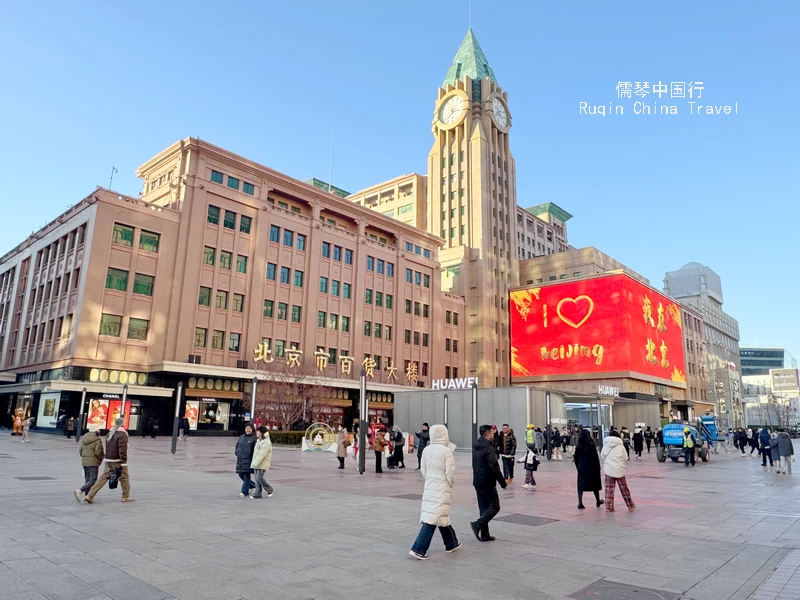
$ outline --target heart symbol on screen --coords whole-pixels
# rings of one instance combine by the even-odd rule
[[[556,312],[563,322],[576,329],[583,325],[592,313],[594,306],[592,299],[588,296],[584,295],[580,295],[575,298],[564,298],[559,301]],[[565,316],[563,311],[568,312],[570,316]],[[568,306],[564,307],[565,303]]]

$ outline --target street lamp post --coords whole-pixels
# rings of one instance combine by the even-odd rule
[[[123,389],[121,407],[121,411],[120,416],[125,420],[126,410],[127,396],[128,388],[128,384],[124,384]]]
[[[473,382],[472,387],[472,424],[473,442],[478,439],[477,407],[478,397],[478,391],[477,384]]]
[[[444,419],[443,417],[444,424],[447,429],[448,425],[448,394],[445,393],[444,396]]]
[[[546,433],[547,455],[547,459],[551,461],[552,455],[551,430],[551,395],[549,391],[545,391],[546,409]]]
[[[366,372],[363,367],[360,372],[359,387],[359,404],[360,413],[359,418],[360,422],[359,427],[359,447],[360,451],[359,456],[359,474],[363,474],[366,469],[366,444],[369,415],[368,403],[366,395]]]
[[[256,409],[256,403],[257,385],[258,381],[257,377],[253,377],[252,381],[251,396],[251,404],[250,421],[254,421],[255,417]]]
[[[83,423],[85,411],[87,390],[85,386],[82,391],[81,405],[80,410],[79,416],[77,424],[77,429],[76,442],[79,442],[80,438],[82,437],[84,428]]]
[[[177,441],[179,426],[180,411],[183,388],[183,381],[177,383],[176,397],[176,401],[174,418],[171,447],[171,453],[175,454],[177,445]],[[184,432],[184,436],[188,434],[188,432]]]

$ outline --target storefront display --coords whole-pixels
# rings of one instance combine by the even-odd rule
[[[61,396],[61,392],[51,392],[40,394],[38,413],[36,420],[36,427],[54,429],[57,425],[59,410],[59,405]]]
[[[109,400],[108,411],[108,417],[106,423],[106,428],[109,429],[114,426],[116,419],[120,416],[122,408],[122,404],[121,400]],[[130,428],[130,402],[127,403],[128,408],[127,413],[125,416],[125,420],[124,427],[126,430]]]
[[[187,401],[185,408],[184,416],[189,422],[189,426],[190,430],[198,430],[198,419],[200,412],[200,401]]]
[[[91,398],[89,401],[89,410],[87,420],[87,429],[90,431],[98,431],[106,427],[109,410],[109,400],[101,398]]]
[[[231,402],[210,398],[202,398],[199,402],[199,408],[197,429],[203,431],[227,431],[229,427]]]

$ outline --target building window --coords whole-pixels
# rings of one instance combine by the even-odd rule
[[[384,274],[384,268],[385,264],[383,260],[378,259],[376,265],[376,272],[379,274]]]
[[[139,249],[146,251],[156,253],[158,252],[160,238],[159,234],[145,231],[140,231]]]
[[[221,251],[219,256],[220,260],[220,269],[231,270],[232,257],[232,253],[228,251]]]
[[[458,351],[458,340],[452,340],[452,351],[455,353],[459,352]]]
[[[122,317],[120,316],[108,314],[101,314],[100,332],[99,335],[113,337],[120,337]],[[44,332],[44,326],[40,331]]]
[[[416,285],[420,285],[421,283],[422,277],[420,272],[414,272],[414,284]]]
[[[450,379],[450,368],[451,367],[447,366],[445,368],[445,377],[446,379]]]
[[[247,272],[247,260],[248,260],[247,256],[237,255],[236,267],[236,271],[243,274]]]
[[[199,293],[198,304],[202,306],[210,306],[211,288],[207,287],[202,287],[201,285]]]
[[[352,250],[346,249],[345,248],[344,257],[344,263],[347,264],[351,265],[353,260],[353,255]]]
[[[294,286],[297,287],[303,287],[303,278],[304,274],[303,271],[295,270],[294,273]]]
[[[226,228],[234,230],[235,228],[236,213],[226,210],[224,214],[224,218],[223,225]]]
[[[581,272],[579,271],[573,273],[573,277],[579,277],[581,276]]]
[[[208,247],[204,247],[204,251],[203,262],[204,265],[212,266],[213,267],[215,263],[215,248]]]
[[[446,319],[445,319],[447,324],[451,324],[452,320],[452,312],[450,311],[446,311]]]
[[[342,297],[345,299],[350,299],[351,297],[351,284],[349,283],[343,283],[342,286]]]
[[[414,345],[419,346],[420,344],[420,332],[418,331],[414,331],[413,339],[414,341]]]
[[[207,343],[207,328],[196,328],[195,330],[194,343],[194,347],[200,347],[205,348]]]
[[[366,262],[366,267],[367,271],[373,271],[374,269],[374,259],[372,256],[368,256]]]
[[[458,317],[459,317],[458,313],[454,312],[453,315],[453,325],[458,325]]]
[[[331,283],[331,295],[337,298],[340,294],[340,282],[337,280],[332,280]]]
[[[411,342],[411,331],[406,329],[404,333],[404,343],[406,344],[410,344]]]
[[[148,296],[153,296],[154,281],[154,277],[144,274],[136,273],[134,278],[133,289],[133,293]]]
[[[560,274],[559,277],[559,279],[566,279],[566,274]]]
[[[333,330],[337,330],[338,328],[338,321],[339,317],[337,314],[331,313],[329,316],[329,325],[328,323],[329,328]]]
[[[329,258],[330,256],[330,243],[326,242],[322,242],[322,257],[325,258]]]
[[[344,332],[349,332],[349,327],[350,317],[348,316],[342,316],[341,319],[341,331]]]
[[[238,190],[239,188],[239,179],[229,176],[228,175],[227,182],[227,186],[230,188]]]
[[[212,336],[211,346],[212,350],[222,350],[224,345],[224,331],[214,330]]]
[[[149,320],[133,318],[130,317],[127,338],[135,340],[146,341],[148,332]]]
[[[240,340],[241,334],[237,333],[229,333],[229,351],[234,352],[239,352],[240,348]]]
[[[289,267],[281,267],[280,272],[280,283],[285,284],[289,284],[290,278],[290,271]]]
[[[285,355],[285,340],[275,340],[275,349],[274,356],[278,358],[283,358]]]
[[[334,246],[333,249],[333,260],[341,262],[342,258],[342,248],[338,246]]]
[[[288,307],[288,303],[279,302],[277,312],[277,320],[287,320]]]
[[[328,278],[326,277],[320,277],[320,285],[319,289],[320,293],[327,293],[328,291]]]
[[[267,318],[273,318],[274,301],[272,300],[264,300],[263,316]]]
[[[386,262],[386,273],[387,277],[393,277],[394,275],[394,264],[390,262]]]
[[[364,332],[363,332],[365,336],[370,336],[371,334],[372,329],[372,325],[371,321],[365,321],[364,326]]]
[[[329,364],[336,365],[337,359],[337,350],[334,348],[330,348],[329,351]]]
[[[370,289],[366,289],[365,292],[365,302],[368,304],[372,304],[373,296],[373,291]]]
[[[213,205],[209,205],[207,213],[207,221],[208,223],[217,225],[219,222],[220,208]]]
[[[227,309],[228,303],[228,291],[217,290],[216,295],[216,300],[215,305],[217,309]]]
[[[112,235],[112,243],[113,243],[129,247],[133,247],[134,229],[131,227],[115,223]]]
[[[233,299],[232,308],[234,312],[239,312],[239,313],[243,312],[244,306],[244,296],[240,294],[233,294]]]
[[[543,281],[543,279],[541,278],[537,278],[536,281],[536,283],[542,283]]]
[[[291,321],[295,323],[301,323],[302,307],[293,305],[292,305],[291,314]]]
[[[285,246],[292,247],[294,243],[294,233],[289,230],[284,230],[283,235],[283,245]]]
[[[429,316],[429,306],[428,304],[424,304],[422,314],[423,318],[428,318]]]
[[[406,299],[405,302],[405,313],[407,314],[411,314],[412,312],[412,302],[410,299]]]
[[[217,183],[222,184],[223,182],[223,173],[220,172],[212,169],[211,174],[211,181]]]
[[[243,182],[243,192],[249,195],[254,195],[254,187],[253,183]]]
[[[384,306],[383,305],[383,293],[381,292],[376,291],[375,294],[375,306],[380,307]]]
[[[414,315],[416,316],[420,316],[421,312],[421,306],[419,302],[414,302]]]
[[[296,249],[301,251],[305,251],[306,249],[306,236],[302,234],[297,234],[296,243]]]
[[[449,352],[451,349],[451,340],[450,338],[446,338],[445,341],[445,351]]]
[[[239,231],[242,233],[249,234],[251,227],[251,218],[246,216],[240,216],[240,222]]]
[[[110,289],[125,292],[127,289],[128,271],[119,269],[109,268],[107,272],[106,284],[105,285],[106,289]]]
[[[429,335],[428,333],[423,333],[422,338],[422,346],[424,347],[428,347]]]
[[[271,242],[278,243],[280,235],[280,228],[275,225],[270,225],[270,234],[269,241]]]
[[[275,281],[276,277],[277,265],[273,263],[268,263],[267,268],[266,276],[267,280]]]

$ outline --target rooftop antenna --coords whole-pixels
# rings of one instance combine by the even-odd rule
[[[112,167],[111,174],[109,184],[109,189],[112,189],[113,178],[115,173],[118,173],[118,171],[113,165]]]
[[[328,191],[332,193],[331,181],[332,183],[332,175],[333,155],[334,151],[335,133],[335,129],[332,129],[332,137],[330,157],[329,172],[328,187]]]
[[[469,27],[468,27],[471,31],[471,25],[472,5],[472,0],[469,0],[468,5],[468,23]]]

